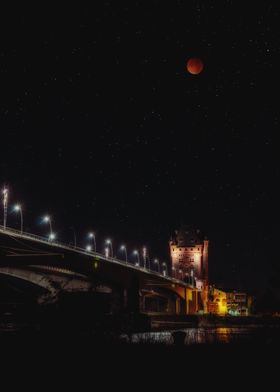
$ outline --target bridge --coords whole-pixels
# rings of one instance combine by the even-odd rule
[[[6,277],[16,285],[24,282],[27,290],[32,288],[37,303],[42,305],[58,303],[65,293],[88,293],[96,299],[95,304],[97,310],[104,305],[104,311],[116,313],[126,312],[154,314],[164,313],[169,314],[193,314],[197,312],[199,307],[199,292],[194,286],[179,279],[161,274],[144,267],[132,264],[122,260],[78,247],[62,243],[29,233],[16,230],[8,227],[0,226],[0,276]]]

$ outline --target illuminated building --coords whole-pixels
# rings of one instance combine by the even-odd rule
[[[252,297],[243,292],[231,291],[223,291],[214,287],[215,286],[210,286],[209,289],[208,312],[214,314],[222,316],[226,315],[237,316],[246,316],[251,313],[252,303]]]
[[[182,226],[180,229],[175,231],[175,236],[169,241],[171,260],[171,264],[173,276],[177,278],[193,284],[199,291],[201,299],[201,310],[207,313],[208,285],[208,240],[202,237],[200,230],[196,229],[191,226]]]
[[[169,242],[171,259],[171,266],[172,276],[185,281],[195,287],[195,291],[189,289],[190,303],[196,304],[193,306],[189,306],[189,314],[198,312],[210,313],[222,316],[228,315],[237,316],[250,315],[252,306],[252,298],[245,293],[218,289],[214,285],[209,287],[208,274],[208,249],[209,241],[201,235],[201,231],[191,226],[183,226],[178,230],[176,230],[174,235]],[[192,299],[195,295],[195,301]]]
[[[210,286],[209,289],[208,308],[208,312],[214,314],[221,315],[219,316],[224,316],[228,313],[227,298],[227,293],[221,290],[214,287],[215,286]]]
[[[248,315],[251,313],[252,303],[252,297],[243,292],[231,291],[233,292],[227,292],[227,298],[228,314],[237,316],[242,315],[240,316]]]

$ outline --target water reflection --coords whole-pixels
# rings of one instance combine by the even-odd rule
[[[155,343],[159,343],[169,345],[181,343],[186,345],[199,344],[205,344],[226,343],[239,342],[245,340],[249,340],[255,336],[258,328],[226,327],[217,327],[213,328],[189,328],[178,331],[151,332],[143,333],[136,333],[131,335],[130,343],[146,343],[150,344]]]

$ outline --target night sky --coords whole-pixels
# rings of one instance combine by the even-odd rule
[[[95,231],[99,250],[103,250],[105,238],[112,238],[115,250],[124,242],[130,250],[147,244],[151,256],[168,261],[168,240],[173,231],[182,224],[193,224],[202,230],[210,241],[210,280],[225,287],[252,288],[265,284],[273,269],[273,264],[277,259],[278,228],[279,172],[277,135],[279,130],[280,7],[270,5],[271,1],[253,2],[246,9],[243,1],[132,1],[126,2],[94,2],[88,10],[79,5],[77,9],[20,11],[1,15],[0,68],[0,122],[1,130],[0,185],[8,184],[10,191],[10,206],[17,201],[23,203],[25,230],[44,235],[48,229],[40,223],[40,217],[47,212],[52,215],[54,229],[61,240],[71,242],[75,228],[79,245],[86,246],[86,233],[91,229]],[[204,63],[204,71],[197,76],[186,72],[186,61],[192,57],[200,57]],[[19,228],[19,218],[10,211],[7,224]]]

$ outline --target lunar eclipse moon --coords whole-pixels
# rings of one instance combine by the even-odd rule
[[[204,67],[204,65],[201,59],[197,58],[190,58],[187,62],[186,69],[187,67],[187,70],[190,74],[197,75],[201,73]]]

